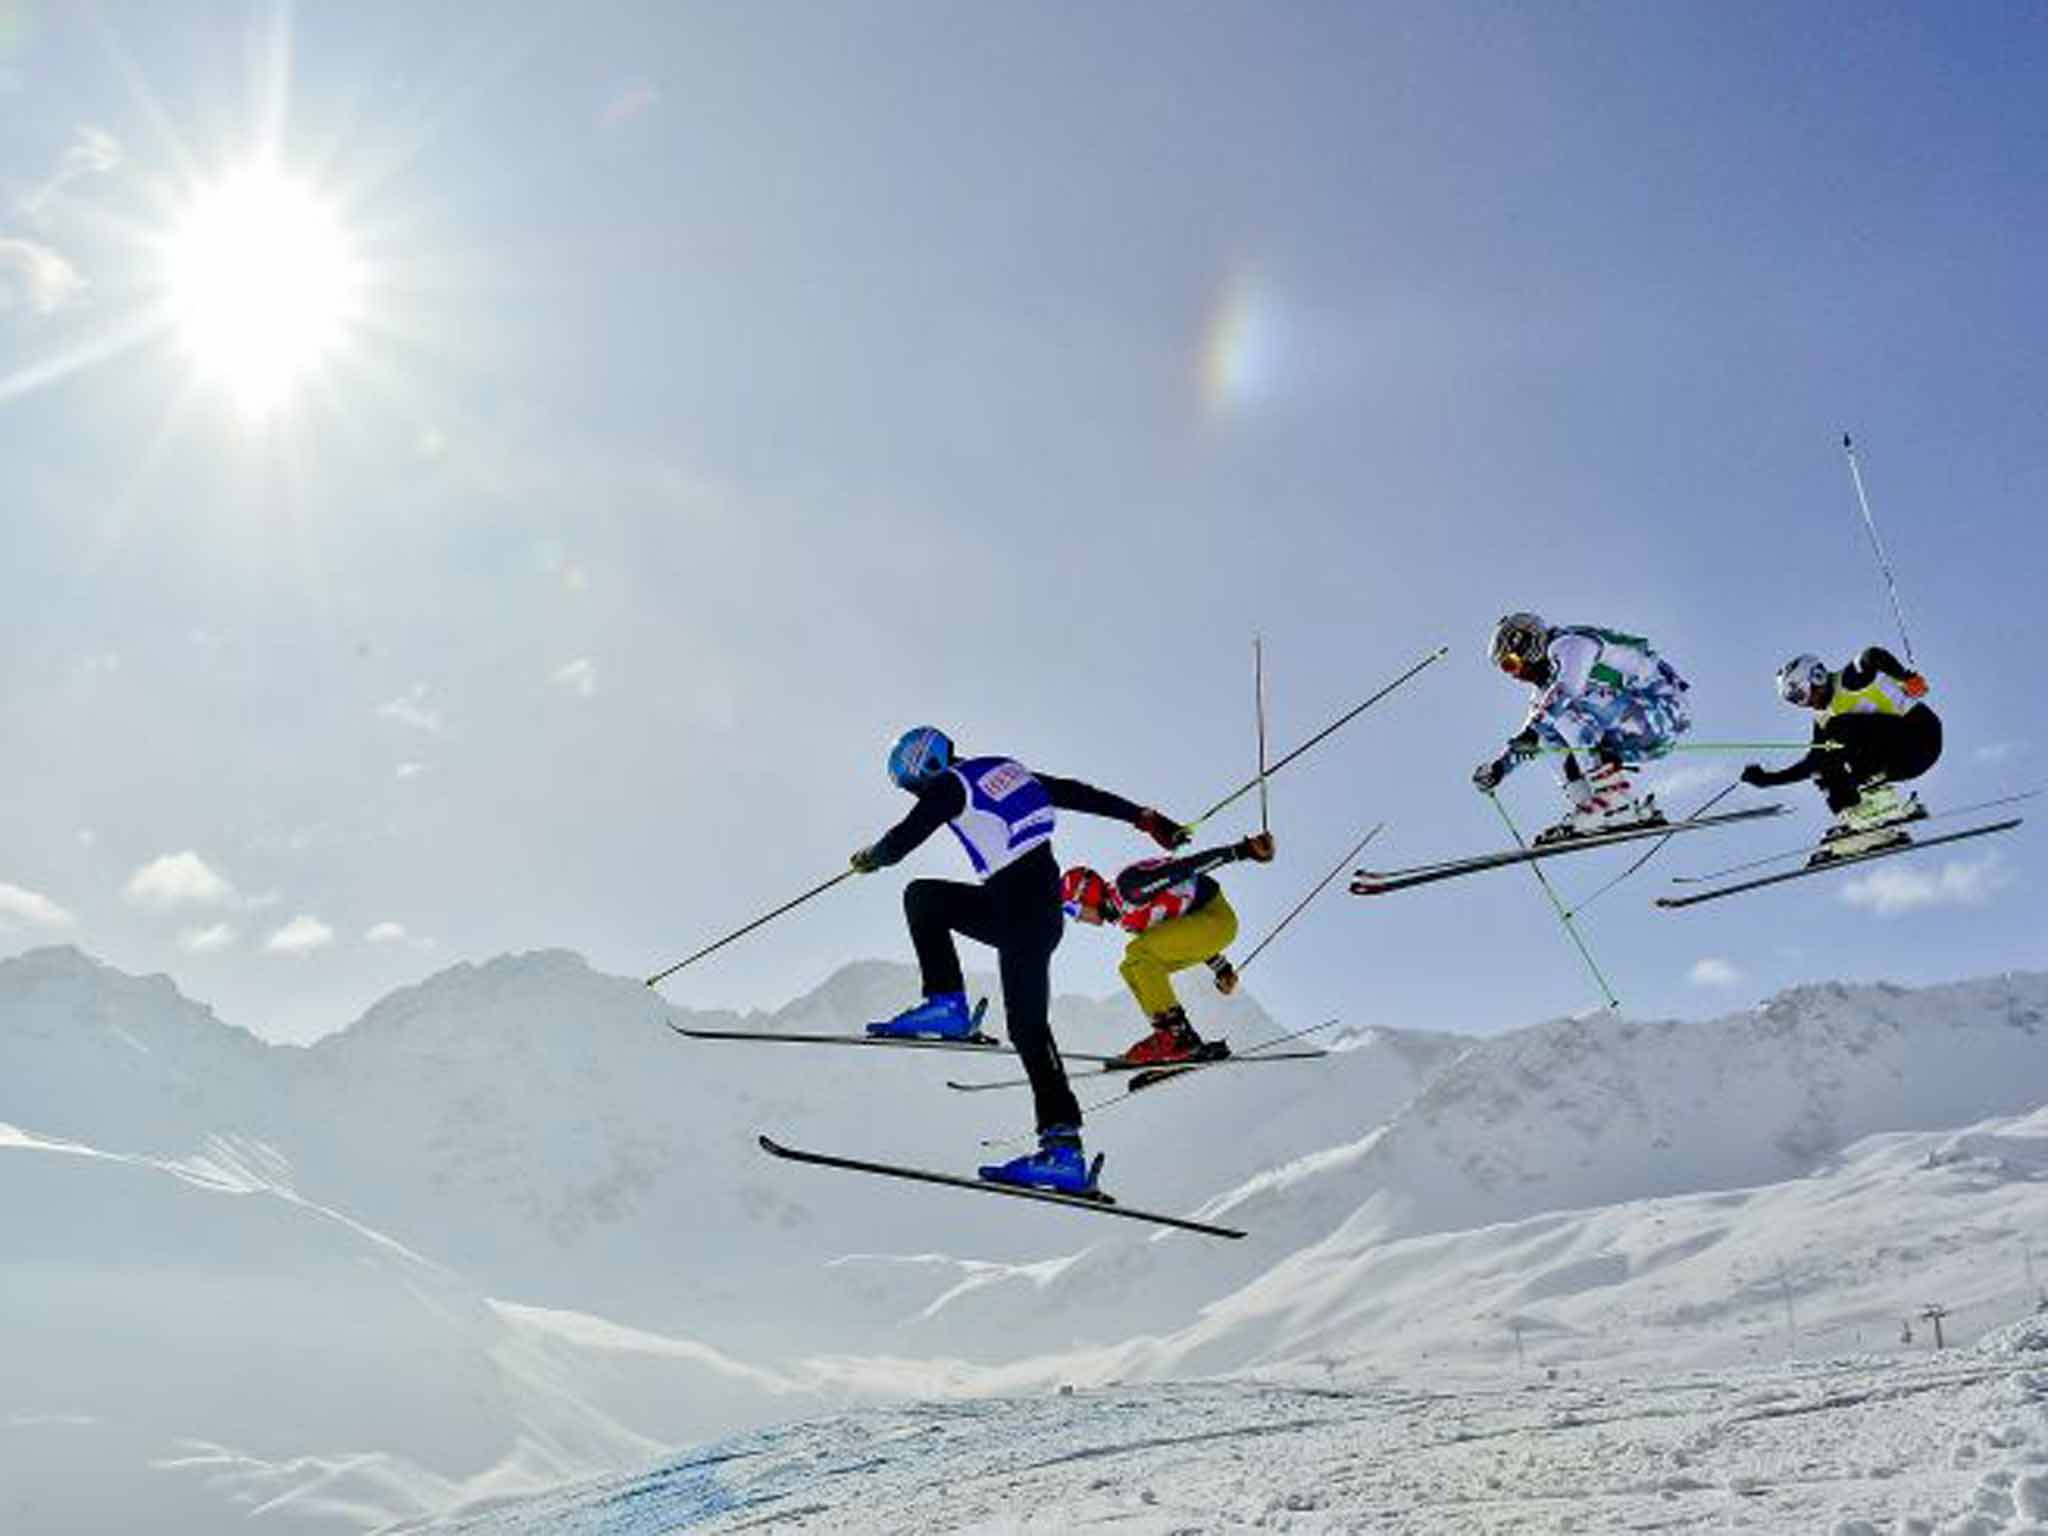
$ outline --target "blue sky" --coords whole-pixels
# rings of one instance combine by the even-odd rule
[[[1646,632],[1690,678],[1701,739],[1801,736],[1769,684],[1782,658],[1894,638],[1838,443],[1852,429],[1950,749],[1923,791],[1939,808],[2038,782],[2048,719],[2031,652],[2048,547],[2043,508],[2048,23],[2036,5],[795,6],[79,8],[14,0],[0,25],[0,449],[11,468],[4,552],[9,793],[0,798],[0,943],[74,942],[130,970],[164,970],[235,1023],[288,1039],[339,1027],[385,990],[456,960],[556,944],[641,975],[827,875],[906,807],[880,771],[888,741],[915,721],[1190,815],[1251,771],[1250,636],[1265,635],[1275,747],[1285,748],[1439,643],[1452,655],[1273,785],[1281,862],[1226,877],[1255,937],[1376,820],[1389,863],[1492,847],[1501,829],[1466,776],[1520,720],[1523,693],[1485,668],[1486,630],[1509,607]],[[1682,915],[1652,912],[1656,866],[1591,909],[1584,932],[1632,1013],[1718,1012],[1804,978],[1920,979],[2047,964],[2034,824],[1993,848],[1893,863],[1895,912],[1844,877]],[[1532,880],[1517,871],[1369,904],[1334,890],[1264,957],[1251,985],[1282,1015],[1491,1031],[1598,1001]],[[250,420],[162,328],[163,240],[197,193],[263,149],[333,205],[364,276],[348,334],[272,415]],[[668,995],[691,1004],[781,1001],[854,956],[907,956],[893,874],[855,883],[677,980]],[[1802,819],[1665,852],[1666,872],[1792,845],[1818,827],[1817,804],[1793,792]],[[1113,944],[1076,933],[1058,956],[1063,988],[1113,990]],[[1112,866],[1145,850],[1118,827],[1074,824],[1061,852]],[[1556,791],[1530,771],[1504,797],[1526,828],[1552,815]],[[1556,875],[1569,900],[1617,867],[1593,857]],[[937,843],[908,872],[963,873]]]

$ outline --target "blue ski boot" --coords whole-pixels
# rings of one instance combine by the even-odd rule
[[[868,1036],[880,1038],[914,1038],[966,1041],[976,1036],[976,1020],[968,1006],[964,992],[954,992],[935,995],[885,1021],[870,1023],[865,1027]]]
[[[1099,1154],[1092,1162],[1085,1155],[1078,1126],[1052,1126],[1039,1131],[1039,1150],[1001,1164],[984,1165],[979,1168],[979,1177],[986,1181],[1048,1190],[1069,1195],[1088,1196],[1097,1195],[1097,1178],[1102,1160]]]

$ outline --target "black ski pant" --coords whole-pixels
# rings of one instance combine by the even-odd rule
[[[953,935],[958,933],[996,949],[1008,1034],[1033,1088],[1037,1127],[1080,1126],[1082,1117],[1049,1026],[1050,960],[1064,933],[1058,866],[1048,846],[1042,845],[978,885],[930,879],[913,880],[904,890],[904,906],[926,996],[964,991],[964,979]]]
[[[1920,704],[1900,715],[1854,714],[1832,717],[1822,729],[1821,740],[1832,745],[1832,750],[1822,749],[1814,777],[1826,795],[1829,811],[1839,812],[1856,803],[1864,786],[1875,780],[1897,782],[1918,778],[1934,765],[1942,750],[1942,724],[1933,709]]]

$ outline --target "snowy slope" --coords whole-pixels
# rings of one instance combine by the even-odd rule
[[[981,1138],[1029,1123],[1023,1092],[955,1095],[942,1080],[1013,1073],[1009,1059],[684,1041],[645,987],[549,952],[451,968],[312,1048],[264,1046],[171,990],[55,949],[0,963],[0,1124],[0,1191],[29,1259],[9,1267],[0,1342],[36,1393],[0,1429],[0,1489],[51,1499],[104,1459],[88,1509],[162,1508],[197,1531],[231,1499],[275,1522],[368,1524],[653,1459],[656,1446],[819,1413],[836,1404],[1172,1381],[1250,1370],[1288,1390],[1377,1391],[1388,1379],[1502,1394],[1520,1341],[1531,1373],[1726,1371],[1779,1357],[1894,1348],[1900,1316],[1939,1298],[1961,1339],[2026,1305],[2022,1241],[2045,1226],[2048,977],[2010,976],[1929,989],[1815,986],[1707,1023],[1561,1020],[1484,1041],[1355,1027],[1323,1062],[1220,1070],[1129,1099],[1090,1121],[1114,1189],[1130,1198],[1230,1216],[1254,1234],[1230,1245],[1002,1201],[771,1163],[753,1148],[754,1132],[958,1169],[979,1160]],[[775,1014],[705,1016],[723,1025],[854,1031],[911,989],[904,967],[855,965]],[[1072,1048],[1115,1047],[1134,1033],[1128,1002],[1065,999],[1055,1013]],[[1207,1022],[1244,1043],[1279,1031],[1239,998]],[[1290,1492],[1257,1519],[1334,1529]]]
[[[789,1409],[791,1385],[686,1342],[624,1335],[583,1320],[490,1305],[453,1275],[347,1218],[297,1197],[283,1165],[263,1148],[223,1140],[181,1161],[104,1152],[0,1126],[0,1209],[7,1213],[5,1286],[0,1325],[6,1384],[0,1428],[0,1529],[49,1535],[134,1529],[144,1509],[152,1532],[215,1533],[232,1517],[277,1530],[360,1529],[491,1490],[531,1489],[642,1461],[682,1435],[719,1433]]]
[[[967,1169],[988,1155],[980,1140],[1029,1126],[1025,1093],[951,1094],[942,1080],[1014,1074],[1013,1059],[692,1042],[663,1026],[669,1016],[725,1026],[854,1031],[913,991],[912,973],[901,965],[857,964],[772,1016],[673,1014],[639,982],[596,974],[573,955],[546,952],[456,967],[388,998],[351,1028],[308,1049],[262,1046],[156,982],[138,982],[56,949],[0,966],[0,1118],[111,1149],[184,1150],[228,1130],[279,1149],[305,1194],[419,1248],[492,1293],[725,1343],[760,1357],[831,1345],[915,1313],[953,1284],[950,1259],[852,1278],[820,1266],[839,1255],[911,1253],[1011,1262],[1056,1258],[1111,1236],[1085,1217],[965,1197],[948,1202],[823,1183],[760,1156],[757,1132]],[[1199,1202],[1258,1169],[1356,1134],[1407,1100],[1463,1042],[1379,1030],[1325,1064],[1230,1069],[1105,1111],[1092,1133],[1118,1189],[1166,1207]],[[1060,998],[1055,1014],[1075,1048],[1115,1049],[1134,1034],[1129,1002]],[[1244,998],[1209,1003],[1208,1024],[1246,1043],[1279,1032]],[[136,991],[159,997],[161,1018],[115,1012]],[[147,1135],[123,1133],[130,1111]]]
[[[1191,1268],[1177,1257],[1185,1239],[1092,1249],[1053,1273],[1042,1266],[982,1270],[924,1321],[926,1338],[977,1360],[1105,1342],[1132,1295],[1142,1294],[1151,1331],[1172,1331],[1278,1263],[1335,1235],[1359,1246],[1679,1193],[1735,1190],[1804,1176],[1857,1138],[1879,1132],[1957,1127],[1987,1115],[2025,1113],[2048,1096],[2048,977],[2019,975],[1913,991],[1884,987],[1802,987],[1750,1012],[1698,1023],[1563,1019],[1471,1044],[1384,1126],[1262,1172],[1200,1209],[1251,1230],[1252,1238]]]
[[[682,1530],[1060,1536],[1080,1529],[1143,1536],[1283,1531],[1303,1536],[1519,1536],[1530,1531],[1812,1532],[1830,1536],[1996,1536],[2048,1527],[2048,1325],[2016,1328],[1985,1351],[1649,1377],[1505,1381],[1491,1387],[1370,1384],[1330,1389],[1228,1381],[875,1410],[761,1432],[692,1451],[634,1474],[403,1528],[484,1536],[645,1536]]]

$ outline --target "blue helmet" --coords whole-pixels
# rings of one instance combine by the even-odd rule
[[[929,783],[949,768],[954,758],[954,746],[949,737],[934,726],[918,726],[904,733],[897,741],[889,754],[888,771],[891,781],[901,788],[914,791]]]

